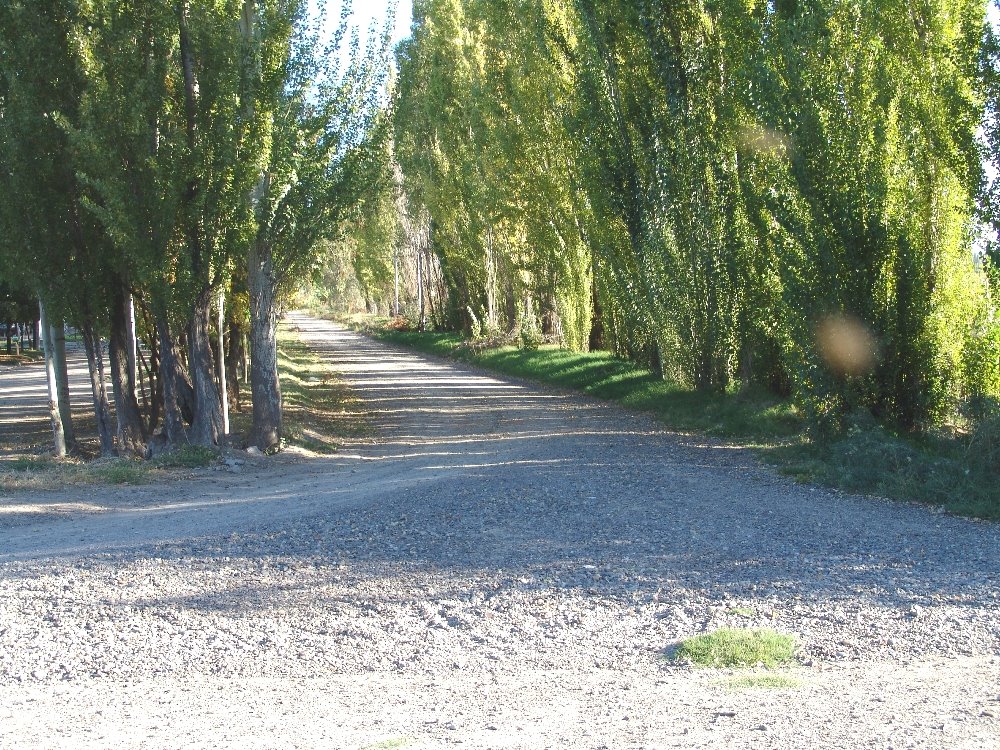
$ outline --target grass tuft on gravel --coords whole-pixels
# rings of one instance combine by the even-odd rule
[[[399,748],[403,748],[409,746],[412,742],[411,738],[401,737],[399,738],[393,738],[374,743],[366,746],[363,750],[395,750]]]
[[[532,351],[513,347],[481,348],[465,346],[469,342],[458,333],[417,332],[385,327],[384,319],[357,316],[346,323],[381,340],[435,355],[468,362],[494,371],[584,393],[652,415],[670,429],[726,439],[741,447],[752,448],[762,459],[797,481],[818,484],[857,493],[879,495],[898,500],[941,506],[950,513],[1000,521],[1000,417],[985,420],[978,429],[950,430],[922,436],[895,434],[879,426],[872,418],[862,419],[837,439],[817,441],[810,438],[805,420],[791,401],[757,388],[713,394],[695,392],[685,386],[659,378],[649,370],[606,352],[578,353],[546,345]]]
[[[686,661],[698,666],[711,667],[750,667],[761,665],[772,669],[792,662],[796,646],[795,638],[769,629],[736,629],[725,628],[693,637],[682,642],[672,654],[675,661]]]

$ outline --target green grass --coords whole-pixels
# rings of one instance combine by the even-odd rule
[[[750,674],[739,675],[721,680],[720,684],[724,687],[731,690],[776,689],[793,689],[801,686],[801,681],[789,675],[764,673],[754,673]]]
[[[53,467],[53,461],[47,457],[39,456],[18,456],[8,460],[0,461],[0,470],[15,472],[43,471]]]
[[[209,466],[218,459],[220,453],[215,449],[202,446],[186,445],[158,456],[152,461],[153,465],[162,468],[203,468]]]
[[[794,637],[766,629],[737,629],[723,628],[710,633],[692,637],[682,642],[675,651],[672,658],[678,661],[687,661],[698,666],[711,667],[750,667],[761,665],[772,669],[789,663],[793,660],[796,643]]]
[[[95,480],[101,483],[116,484],[141,484],[149,480],[147,467],[138,462],[125,459],[109,459],[86,467],[87,473]]]
[[[671,430],[722,438],[737,446],[753,449],[763,460],[797,481],[819,484],[852,492],[940,506],[950,513],[1000,521],[1000,420],[986,421],[979,430],[984,439],[954,431],[920,436],[894,434],[880,427],[871,419],[858,419],[858,425],[837,439],[819,442],[811,439],[806,421],[792,402],[762,390],[712,394],[701,393],[659,378],[646,369],[605,352],[577,353],[547,345],[531,351],[510,347],[478,350],[467,346],[461,334],[385,330],[378,320],[359,318],[349,322],[380,339],[431,354],[466,361],[501,373],[583,393],[653,415]]]
[[[747,607],[733,607],[728,609],[727,610],[727,614],[744,618],[748,618],[753,616],[753,610]]]

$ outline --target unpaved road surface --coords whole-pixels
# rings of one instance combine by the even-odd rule
[[[52,431],[49,417],[47,389],[42,362],[23,365],[0,365],[0,457],[14,449],[18,452],[42,450],[52,442]],[[70,341],[67,345],[67,366],[70,388],[70,400],[75,422],[93,423],[92,397],[88,376],[86,356],[82,345]]]
[[[75,490],[0,499],[0,747],[285,748],[665,748],[1000,748],[1000,536],[997,525],[949,517],[922,508],[793,485],[735,449],[663,432],[644,418],[587,399],[495,377],[379,344],[326,323],[292,315],[291,324],[344,375],[372,412],[379,436],[347,447],[334,458],[251,459],[231,472],[202,471],[168,486]],[[801,665],[785,672],[797,685],[778,689],[737,687],[731,673],[673,664],[666,655],[681,638],[723,626],[772,627],[799,637]],[[75,500],[87,512],[53,513]]]

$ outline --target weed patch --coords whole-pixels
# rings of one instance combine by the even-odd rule
[[[87,467],[87,472],[92,480],[110,484],[141,484],[146,482],[148,478],[148,469],[139,462],[123,459],[112,459],[106,462],[96,463]]]
[[[762,665],[768,668],[773,668],[787,664],[793,660],[796,643],[794,637],[766,629],[737,629],[723,628],[710,633],[692,637],[682,642],[673,653],[673,660],[689,662],[698,666],[711,667],[750,667]]]
[[[27,456],[18,456],[8,460],[0,461],[0,470],[14,472],[43,471],[54,467],[53,461],[45,457]]]
[[[152,461],[153,465],[162,468],[201,468],[209,466],[218,459],[218,453],[215,449],[202,446],[186,445],[158,456]]]

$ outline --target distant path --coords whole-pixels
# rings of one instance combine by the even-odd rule
[[[20,365],[0,365],[0,455],[13,451],[44,452],[51,449],[52,431],[48,410],[48,397],[44,361],[38,361]],[[70,389],[70,398],[75,420],[79,419],[82,423],[93,422],[92,400],[86,356],[83,345],[67,342],[67,365]],[[108,378],[109,395],[111,386]]]
[[[792,483],[757,465],[749,455],[709,441],[667,434],[646,418],[583,397],[520,383],[382,344],[325,322],[293,314],[287,322],[343,375],[371,410],[380,436],[348,446],[334,458],[249,459],[236,473],[201,471],[168,486],[71,491],[0,499],[0,747],[375,747],[658,748],[1000,747],[1000,526],[944,516],[926,508],[850,496]],[[726,674],[672,665],[663,655],[678,639],[719,627],[772,627],[797,635],[802,645],[795,689],[733,690]],[[46,508],[69,499],[88,502],[90,513],[57,515]]]

